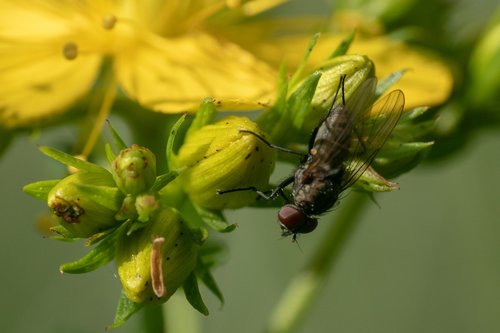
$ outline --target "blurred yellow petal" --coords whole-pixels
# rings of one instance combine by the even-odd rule
[[[200,33],[185,35],[181,38],[171,39],[157,39],[153,42],[144,44],[128,53],[116,55],[115,68],[117,80],[127,93],[141,104],[158,111],[170,113],[197,109],[200,100],[206,97],[211,97],[217,100],[236,100],[245,105],[245,101],[261,102],[266,103],[271,98],[276,85],[276,74],[275,70],[249,53],[234,44],[221,42],[206,34]]]
[[[41,52],[37,53],[32,52],[28,54],[23,52],[10,54],[8,61],[4,55],[0,55],[0,101],[0,124],[9,127],[31,126],[49,116],[53,116],[61,112],[85,94],[94,82],[100,61],[100,57],[81,57],[73,61],[64,60],[61,51],[56,54],[45,55]],[[27,60],[24,66],[14,65],[8,66],[24,57],[33,57],[36,61]]]
[[[0,4],[0,124],[5,127],[13,127],[32,126],[49,117],[60,113],[88,91],[94,82],[100,63],[100,57],[95,55],[78,55],[77,48],[67,48],[65,54],[65,47],[75,40],[75,31],[79,31],[88,24],[88,17],[78,13],[82,6],[75,2],[45,1],[4,1]]]
[[[348,52],[350,54],[361,54],[366,55],[376,64],[376,75],[380,79],[396,71],[403,69],[408,69],[400,80],[390,89],[400,89],[404,91],[405,95],[405,109],[411,109],[418,106],[431,106],[444,103],[450,95],[453,85],[453,78],[450,69],[446,66],[444,62],[437,57],[416,48],[412,48],[402,43],[395,42],[383,37],[355,40]],[[329,42],[330,38],[326,38],[324,42],[323,47]],[[332,42],[340,40],[338,38],[333,38]],[[323,52],[328,53],[328,48],[325,48]]]
[[[355,38],[347,54],[358,54],[367,56],[376,64],[376,76],[380,79],[396,71],[407,69],[401,80],[391,88],[395,89],[402,89],[406,97],[405,109],[410,109],[417,106],[431,106],[444,103],[450,95],[453,84],[453,78],[450,70],[442,60],[422,50],[408,46],[382,36],[371,38]],[[302,34],[275,38],[265,43],[255,44],[254,52],[262,59],[276,65],[284,60],[289,68],[294,68],[301,62],[305,50],[310,40],[311,35]],[[324,34],[320,38],[309,58],[309,71],[321,65],[345,37],[340,35]]]

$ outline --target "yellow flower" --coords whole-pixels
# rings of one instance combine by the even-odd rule
[[[202,97],[210,97],[225,101],[232,107],[232,102],[248,107],[247,103],[268,102],[274,89],[276,76],[273,68],[233,42],[219,37],[211,27],[215,25],[219,28],[232,29],[229,25],[247,15],[254,15],[284,1],[272,0],[240,1],[206,0],[189,1],[177,0],[102,0],[98,1],[66,0],[0,0],[0,126],[13,128],[34,125],[45,119],[63,111],[88,92],[95,82],[104,59],[110,59],[110,72],[96,84],[104,87],[105,92],[101,107],[103,113],[107,113],[111,107],[117,87],[144,106],[162,112],[178,112],[196,109]]]

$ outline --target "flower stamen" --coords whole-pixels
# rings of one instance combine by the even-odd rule
[[[112,30],[115,26],[117,22],[117,17],[112,14],[108,14],[104,16],[101,23],[102,28],[106,30]]]
[[[63,47],[63,55],[66,60],[75,60],[78,55],[78,45],[72,42],[67,42]]]

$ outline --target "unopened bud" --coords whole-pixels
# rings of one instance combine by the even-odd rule
[[[125,193],[135,195],[146,191],[151,187],[155,180],[156,176],[156,159],[154,154],[147,148],[136,145],[132,145],[132,146],[121,151],[112,164],[114,178],[118,187]]]
[[[93,173],[81,172],[69,176],[61,180],[48,194],[48,205],[54,215],[58,217],[58,222],[75,237],[89,237],[94,234],[115,226],[119,222],[114,218],[116,211],[108,208],[95,201],[89,193],[81,190],[81,185],[114,186],[115,184],[111,176],[101,173]],[[119,201],[120,197],[115,200]]]
[[[155,215],[146,227],[136,231],[130,235],[121,239],[118,248],[116,260],[118,267],[118,273],[125,293],[129,299],[136,303],[153,302],[165,302],[185,280],[195,267],[197,259],[197,247],[192,241],[187,228],[176,211],[165,207],[161,212]]]
[[[256,123],[245,117],[230,116],[214,124],[204,126],[188,137],[179,152],[177,161],[178,167],[187,167],[180,177],[184,189],[188,194],[193,202],[201,207],[211,209],[236,208],[245,206],[253,202],[256,198],[255,192],[249,191],[222,194],[218,192],[237,188],[252,187],[260,189],[265,188],[268,184],[269,178],[274,166],[276,156],[275,151],[264,142],[265,135],[261,132]]]

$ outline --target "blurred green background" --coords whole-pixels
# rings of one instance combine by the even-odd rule
[[[401,191],[376,196],[380,207],[370,203],[356,232],[348,242],[319,299],[304,324],[302,332],[470,332],[500,332],[500,136],[498,131],[488,131],[479,135],[458,155],[436,164],[421,166],[409,174],[399,178]],[[38,152],[35,144],[24,137],[16,140],[0,162],[2,181],[0,208],[3,216],[0,249],[2,263],[0,325],[3,332],[15,333],[19,332],[56,333],[102,332],[112,320],[119,291],[119,283],[112,264],[85,275],[61,275],[58,271],[58,264],[76,259],[86,252],[83,245],[51,241],[42,237],[35,227],[35,217],[46,211],[44,205],[22,193],[21,188],[25,183],[57,176],[56,164]],[[217,301],[204,289],[211,314],[207,319],[199,315],[206,332],[261,332],[267,319],[288,281],[306,262],[327,226],[335,216],[334,212],[322,218],[317,231],[300,237],[300,248],[288,239],[280,239],[274,209],[229,211],[228,219],[239,224],[237,231],[223,236],[230,250],[226,263],[214,272],[226,298],[226,303],[221,310]],[[42,137],[43,144],[71,138],[72,132],[68,129]],[[135,317],[116,332],[140,332]]]
[[[380,207],[369,204],[356,231],[347,243],[319,298],[304,323],[301,332],[396,332],[415,333],[470,332],[487,333],[500,331],[500,133],[498,123],[482,117],[487,113],[473,113],[468,109],[464,119],[476,121],[467,123],[438,143],[438,152],[455,151],[445,158],[421,165],[415,171],[398,178],[402,190],[375,196]],[[37,144],[55,146],[76,141],[76,128],[67,127],[45,131],[35,141],[24,135],[16,138],[0,161],[2,229],[0,242],[1,274],[0,326],[3,332],[72,333],[102,332],[112,321],[120,289],[115,267],[111,264],[91,273],[82,275],[61,275],[58,270],[59,264],[77,259],[87,252],[83,245],[45,240],[36,228],[35,220],[48,209],[21,191],[23,185],[42,179],[60,178],[62,167],[37,151]],[[196,314],[205,332],[262,332],[272,310],[292,276],[300,270],[310,257],[328,224],[334,223],[335,211],[323,217],[317,231],[299,238],[300,246],[280,237],[274,209],[228,211],[227,218],[240,226],[236,231],[222,236],[229,250],[224,264],[215,271],[215,276],[227,300],[221,309],[218,300],[202,289],[211,312],[209,318]],[[496,1],[486,0],[479,1],[457,1],[454,11],[445,15],[449,25],[440,27],[438,36],[450,36],[446,46],[437,39],[428,43],[454,60],[457,83],[463,89],[455,91],[455,102],[460,103],[465,87],[467,48],[488,22],[488,17],[498,5]],[[141,333],[136,317],[114,332]],[[407,1],[401,4],[419,3],[419,7],[441,8],[442,1]],[[389,15],[389,25],[397,25],[399,20]],[[306,4],[290,6],[300,12]],[[454,49],[465,51],[453,58]],[[425,19],[425,25],[433,24],[431,19]],[[171,302],[187,302],[181,298]]]

